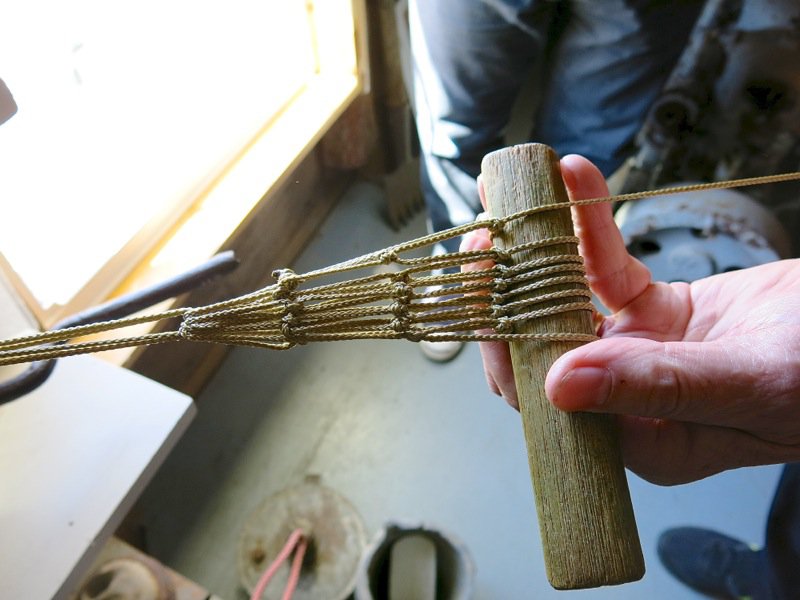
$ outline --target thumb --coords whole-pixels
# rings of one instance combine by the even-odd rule
[[[752,339],[747,348],[728,339],[725,343],[709,342],[660,342],[639,338],[614,337],[596,341],[569,352],[558,359],[550,369],[545,384],[547,396],[554,405],[563,410],[613,413],[731,427],[751,428],[752,418],[765,409],[761,399],[767,396],[774,397],[775,390],[767,390],[764,381],[776,381],[764,365],[753,358],[765,354],[754,351]]]

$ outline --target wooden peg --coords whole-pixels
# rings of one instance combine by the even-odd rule
[[[526,341],[511,342],[511,355],[526,443],[548,578],[552,586],[558,589],[573,589],[625,583],[640,579],[644,573],[644,563],[621,455],[613,421],[609,415],[562,412],[552,406],[545,396],[544,381],[549,368],[560,355],[580,345],[576,342]],[[526,144],[500,150],[487,155],[482,162],[482,176],[489,212],[497,218],[536,206],[568,201],[557,154],[544,144]],[[508,223],[494,239],[497,247],[508,248],[540,239],[574,235],[570,209],[562,208]],[[594,333],[591,315],[588,311],[574,311],[531,321],[518,326],[517,332],[534,333],[568,332],[575,333]],[[561,244],[545,248],[526,250],[512,255],[514,263],[554,255],[578,254],[576,244]]]

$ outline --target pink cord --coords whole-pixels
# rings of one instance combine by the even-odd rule
[[[282,600],[290,600],[296,588],[299,581],[300,573],[305,553],[308,545],[308,541],[305,537],[301,537],[300,541],[298,542],[295,554],[293,558],[290,575],[287,581],[286,587],[283,595]]]
[[[250,600],[260,600],[269,582],[282,564],[298,545],[297,552],[293,561],[289,579],[283,596],[283,600],[289,600],[294,592],[298,582],[300,570],[307,545],[303,530],[299,528],[292,532],[284,546],[276,557],[260,577],[251,595]]]

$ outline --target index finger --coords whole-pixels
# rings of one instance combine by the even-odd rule
[[[613,312],[618,312],[648,288],[651,278],[649,270],[627,252],[622,236],[613,219],[611,206],[608,202],[573,207],[573,217],[576,233],[580,240],[580,252],[584,259],[588,281],[592,290],[606,307]],[[567,155],[560,162],[562,175],[570,200],[578,200],[604,197],[610,195],[603,175],[589,160],[577,155]]]

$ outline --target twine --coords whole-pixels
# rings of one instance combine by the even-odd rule
[[[609,202],[632,201],[659,195],[766,184],[800,179],[800,172],[783,174],[678,187],[539,206],[501,218],[481,220],[428,235],[301,275],[287,269],[275,271],[276,283],[246,295],[201,307],[178,308],[158,313],[33,334],[0,341],[0,366],[122,348],[178,341],[206,342],[282,350],[310,342],[362,339],[404,339],[412,341],[471,341],[524,340],[589,342],[597,338],[593,335],[570,333],[517,333],[517,324],[575,311],[594,311],[581,256],[565,253],[517,263],[514,256],[524,251],[579,245],[577,236],[551,238],[503,249],[498,248],[415,257],[407,254],[485,227],[496,236],[512,221],[534,217],[548,211]],[[178,330],[104,340],[79,341],[86,336],[140,324],[178,318]],[[493,267],[452,273],[446,271],[482,261],[492,261]],[[322,278],[345,275],[351,278],[333,283],[309,285]]]

